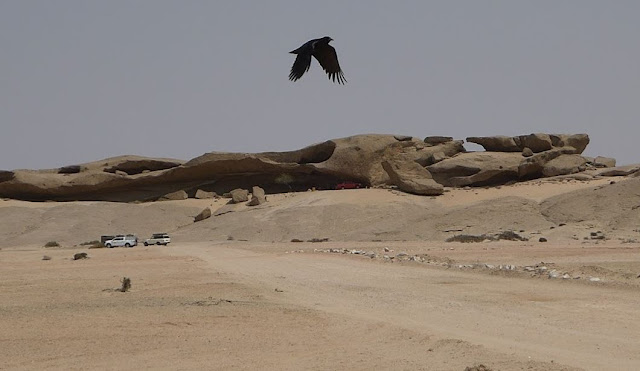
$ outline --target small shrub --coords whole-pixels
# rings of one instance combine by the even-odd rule
[[[50,241],[48,242],[43,246],[46,247],[58,247],[61,245],[58,242],[54,241]]]
[[[80,242],[80,246],[88,246],[88,248],[100,248],[104,247],[104,246],[101,241],[97,240],[92,240],[94,241],[89,241],[81,243]]]
[[[73,260],[87,259],[88,257],[87,253],[83,252],[79,253],[74,254]]]
[[[329,241],[329,238],[314,238],[307,240],[307,242],[317,243],[321,242],[325,242]]]
[[[122,277],[124,278],[121,280],[122,285],[119,291],[123,292],[127,292],[131,287],[131,282],[130,278],[126,277]]]
[[[465,370],[466,371],[492,371],[492,369],[482,364],[481,364],[470,367],[466,367]]]

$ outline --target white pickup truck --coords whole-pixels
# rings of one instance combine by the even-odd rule
[[[132,247],[137,245],[137,237],[134,235],[120,235],[104,242],[104,245],[109,248],[118,247]]]
[[[171,241],[171,240],[168,234],[164,233],[154,233],[151,238],[145,240],[144,243],[145,246],[152,245],[168,245]]]

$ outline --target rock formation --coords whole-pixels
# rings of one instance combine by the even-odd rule
[[[472,152],[468,153],[462,153],[454,157],[439,162],[427,167],[436,182],[447,186],[488,185],[501,184],[518,179],[518,167],[523,158],[520,153],[495,152]]]
[[[195,194],[194,197],[194,198],[199,199],[211,199],[216,197],[216,193],[215,192],[211,192],[205,191],[201,189],[198,189]]]
[[[384,160],[382,166],[389,175],[391,183],[395,184],[401,191],[421,195],[441,195],[444,191],[442,185],[433,180],[431,175],[428,170],[424,168],[414,161],[394,161]]]
[[[239,203],[248,201],[248,192],[247,190],[238,188],[231,191],[230,194],[232,201],[232,203]]]
[[[163,201],[172,200],[183,200],[188,198],[188,197],[187,193],[183,190],[179,190],[179,191],[172,192],[161,197],[160,198],[159,200]]]
[[[212,214],[211,210],[208,206],[207,208],[203,209],[199,214],[195,216],[194,221],[194,222],[198,222],[209,218]]]
[[[156,159],[137,156],[122,156],[89,163],[66,166],[58,169],[0,171],[0,197],[37,201],[98,200],[127,202],[165,199],[206,198],[240,188],[245,190],[257,185],[267,194],[312,189],[334,189],[336,184],[345,181],[352,181],[368,186],[395,186],[407,192],[429,195],[442,193],[442,186],[484,186],[548,176],[577,173],[585,170],[614,165],[616,160],[603,157],[589,159],[580,155],[590,141],[586,134],[550,134],[539,133],[517,136],[469,137],[468,141],[482,145],[487,152],[466,152],[463,141],[444,136],[430,136],[422,140],[410,136],[371,134],[330,140],[293,151],[254,153],[232,153],[210,152],[186,162],[172,159]]]
[[[266,202],[266,198],[264,190],[261,187],[255,186],[252,189],[252,195],[251,199],[248,203],[247,205],[250,206],[256,206],[262,204]]]

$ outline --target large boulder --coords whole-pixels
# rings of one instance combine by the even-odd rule
[[[602,176],[606,177],[635,175],[640,174],[640,164],[635,164],[633,165],[619,166],[611,168],[598,169],[595,173],[596,176]]]
[[[394,135],[394,138],[399,141],[409,141],[413,140],[413,138],[412,136],[402,135]]]
[[[391,135],[357,135],[355,136],[333,140],[335,144],[335,149],[331,157],[321,163],[314,164],[314,167],[324,172],[331,174],[340,179],[351,179],[374,185],[384,184],[388,179],[388,175],[383,169],[381,163],[386,154],[386,150],[390,148],[394,148],[399,151],[404,146],[411,146],[413,141],[404,141],[400,142]]]
[[[523,156],[519,153],[495,152],[471,152],[469,153],[461,153],[454,157],[444,160],[432,165],[428,166],[427,169],[432,175],[434,180],[439,183],[446,186],[465,186],[470,185],[479,186],[503,184],[509,181],[518,180],[518,168]]]
[[[166,194],[158,199],[161,201],[176,200],[184,200],[188,198],[188,195],[186,191],[182,190],[177,191]]]
[[[473,137],[469,137],[465,140],[483,146],[486,151],[505,152],[516,152],[523,151],[526,147],[534,153],[538,153],[547,151],[553,148],[572,148],[572,153],[581,154],[589,143],[589,138],[587,134],[555,134],[535,133],[533,134],[516,136],[514,137],[503,136]]]
[[[475,143],[481,145],[486,151],[505,152],[519,152],[523,149],[518,145],[513,137],[503,136],[490,136],[488,137],[470,137],[466,138],[467,142]]]
[[[567,155],[562,155],[550,161],[545,164],[542,170],[542,174],[547,177],[562,175],[573,174],[585,170],[585,166],[587,162],[585,158],[580,155],[576,154],[569,154]]]
[[[599,168],[608,168],[615,167],[616,165],[616,159],[614,158],[599,156],[597,156],[593,161],[593,165]]]
[[[266,201],[265,190],[258,186],[253,186],[252,191],[252,196],[250,201],[249,201],[247,205],[250,206],[256,206],[262,204]]]
[[[576,150],[572,147],[561,147],[559,148],[554,148],[550,150],[535,154],[524,159],[518,166],[518,176],[521,178],[528,178],[526,179],[541,177],[543,176],[543,169],[546,164],[556,158],[563,155],[574,154]]]
[[[235,189],[230,192],[232,203],[240,203],[248,201],[248,191],[244,189]]]
[[[382,166],[389,176],[391,184],[396,185],[401,191],[420,195],[439,195],[443,193],[443,186],[434,181],[428,171],[415,162],[407,161],[402,162],[386,160],[382,162]]]
[[[216,197],[216,193],[215,192],[211,192],[205,191],[201,189],[198,189],[196,192],[194,197],[197,199],[211,199]]]
[[[550,134],[550,138],[554,147],[571,147],[575,149],[575,154],[581,154],[589,143],[590,141],[588,134]]]
[[[196,216],[195,215],[194,222],[198,222],[209,218],[211,217],[212,213],[211,209],[208,207],[204,209]]]
[[[454,141],[452,140],[417,149],[411,158],[410,156],[407,160],[412,160],[424,167],[430,165],[457,154],[465,152],[465,149],[463,145],[463,141],[459,140]]]
[[[552,148],[552,142],[551,138],[549,134],[539,133],[524,135],[517,137],[519,138],[518,147],[521,149],[528,148],[532,150],[532,152],[537,153],[549,150]]]
[[[453,137],[445,136],[429,136],[424,139],[425,144],[434,145],[445,143],[453,140]]]

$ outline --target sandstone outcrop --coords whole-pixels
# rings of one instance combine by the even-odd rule
[[[248,201],[248,191],[244,189],[235,189],[230,192],[231,198],[233,203],[239,203]]]
[[[445,136],[429,136],[424,139],[424,142],[430,145],[435,145],[444,143],[449,142],[453,140],[453,137]]]
[[[215,192],[211,192],[205,191],[201,189],[197,189],[196,194],[195,192],[194,198],[199,199],[211,199],[216,197],[216,193]]]
[[[159,200],[163,201],[172,200],[184,200],[188,198],[188,194],[183,190],[179,190],[179,191],[172,192],[165,195],[159,198]]]
[[[433,180],[431,175],[428,170],[421,166],[417,163],[412,161],[407,161],[401,162],[385,160],[382,165],[385,170],[389,175],[391,182],[397,186],[401,191],[414,194],[423,195],[441,195],[444,191],[443,186]]]
[[[459,153],[465,152],[465,149],[461,140],[452,140],[431,145],[417,149],[411,158],[422,166],[427,166],[440,161],[446,158],[451,157]]]
[[[211,210],[208,206],[207,208],[203,209],[199,214],[195,216],[194,221],[195,222],[197,222],[210,218],[212,214]]]
[[[442,185],[457,187],[471,185],[490,185],[501,184],[518,179],[518,168],[523,158],[520,153],[496,152],[473,152],[469,153],[462,153],[429,166],[426,167],[432,175],[434,180]]]
[[[587,160],[583,157],[576,154],[570,154],[568,155],[560,156],[550,161],[545,164],[542,170],[543,175],[547,177],[577,173],[586,169],[585,164],[586,166]]]
[[[128,202],[164,199],[207,198],[239,188],[245,190],[258,186],[265,194],[294,191],[334,189],[336,184],[350,180],[366,186],[395,186],[404,191],[419,194],[441,194],[443,186],[484,186],[548,176],[577,173],[589,168],[615,165],[615,160],[602,157],[592,160],[579,156],[589,142],[587,134],[550,134],[538,133],[516,136],[471,137],[467,140],[484,146],[487,152],[466,152],[462,141],[443,136],[430,136],[422,140],[410,136],[373,134],[334,139],[289,152],[239,153],[210,152],[186,162],[172,159],[156,159],[137,156],[121,156],[93,162],[62,167],[57,169],[0,171],[0,197],[35,201],[98,200]],[[258,191],[252,204],[262,202]]]
[[[543,171],[545,164],[563,155],[571,155],[575,153],[574,148],[571,147],[567,148],[561,147],[538,153],[524,159],[520,164],[518,168],[518,173],[520,178],[526,179],[542,177],[544,176]]]
[[[615,167],[616,165],[616,159],[608,157],[598,156],[592,161],[593,165],[599,168],[606,168]]]
[[[475,143],[481,145],[486,151],[503,152],[519,152],[523,150],[519,144],[519,139],[517,145],[516,140],[517,137],[497,136],[491,136],[489,137],[470,137],[466,138],[467,142]]]
[[[256,206],[262,204],[266,202],[266,198],[265,193],[263,189],[257,186],[253,186],[252,189],[252,195],[251,199],[248,203],[247,205],[250,206]]]
[[[477,137],[468,137],[466,141],[481,145],[486,151],[499,152],[519,152],[528,147],[533,153],[538,153],[550,150],[553,148],[570,147],[574,150],[572,153],[581,154],[589,143],[589,138],[587,134],[575,134],[571,135],[563,134],[556,134],[534,133],[534,134],[515,136],[516,137],[499,136]]]

